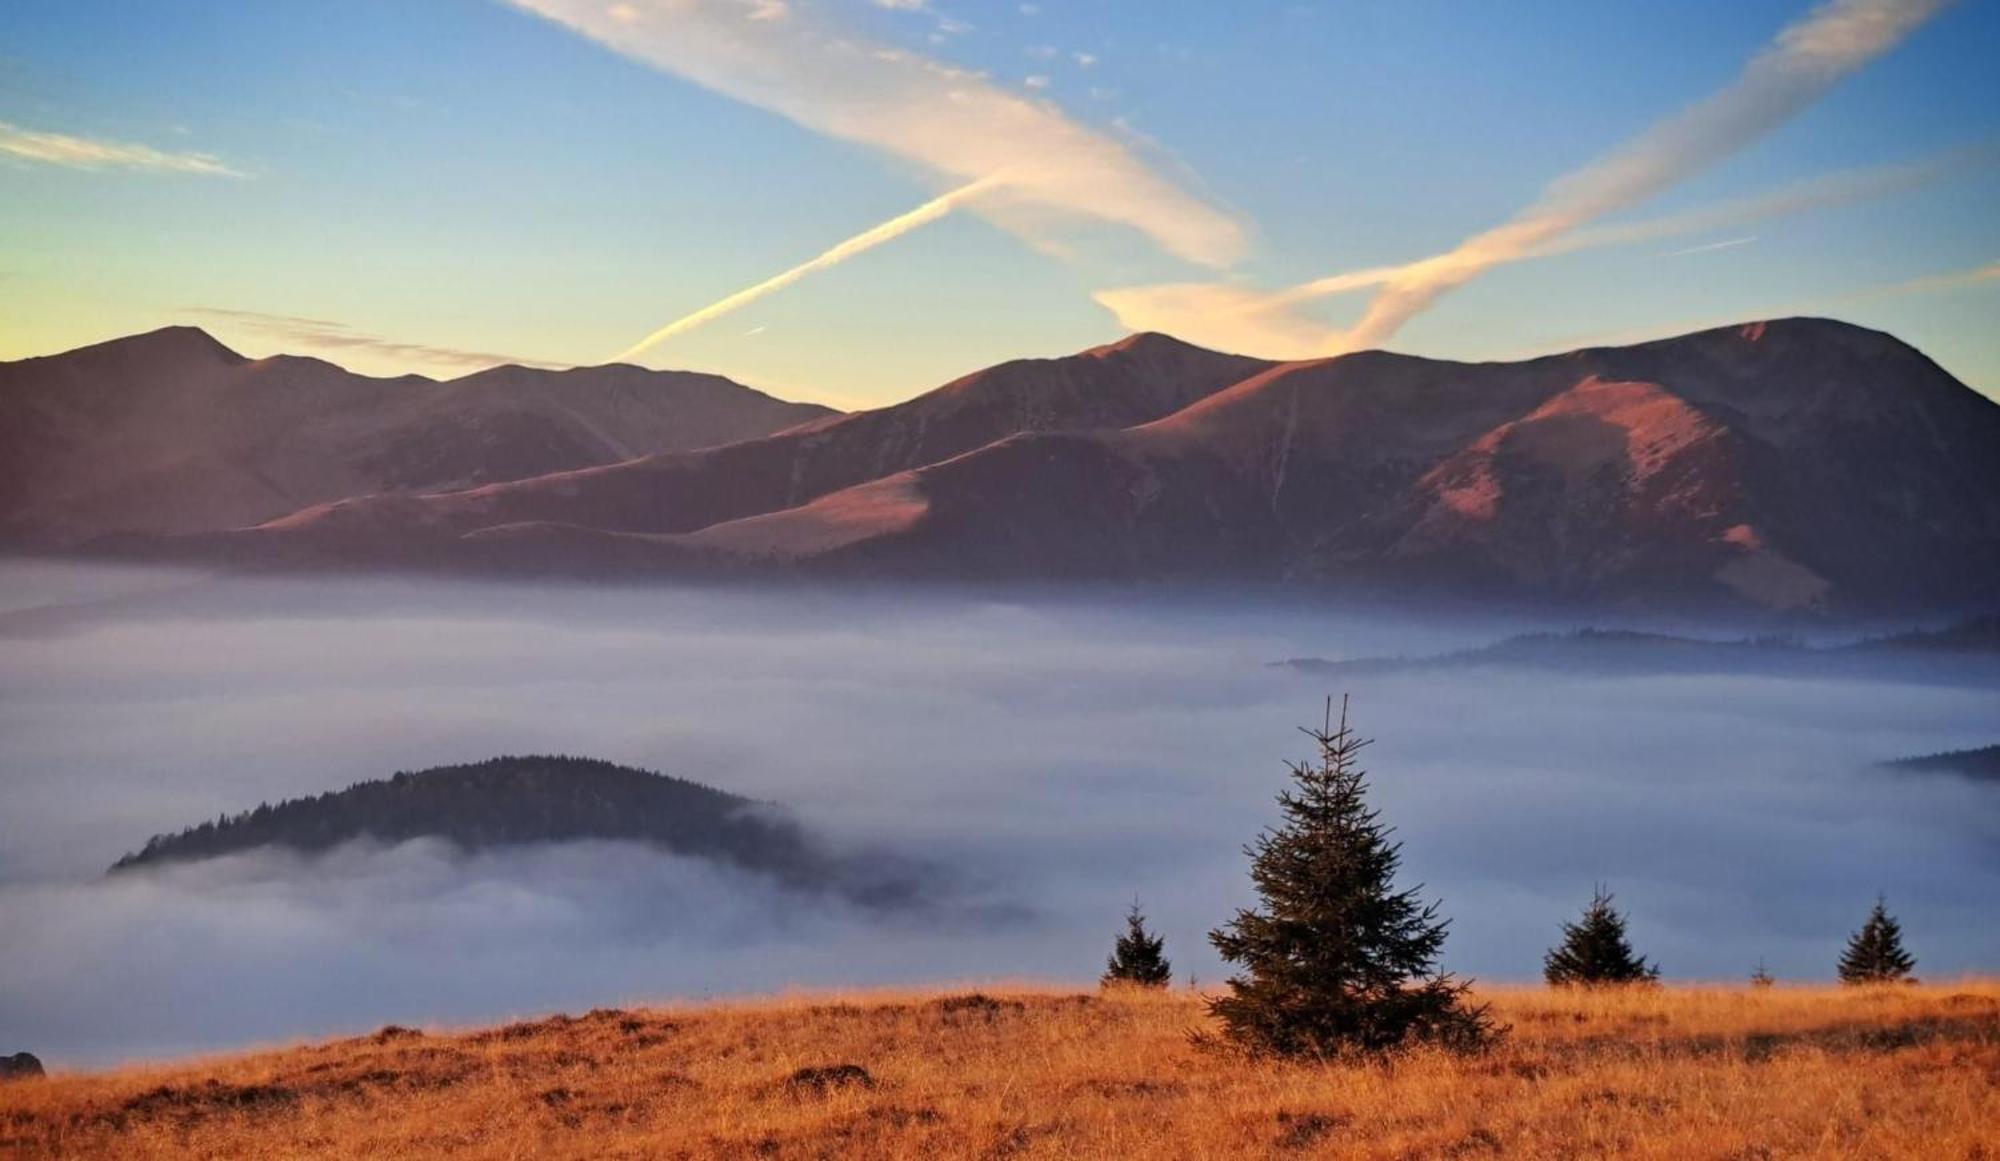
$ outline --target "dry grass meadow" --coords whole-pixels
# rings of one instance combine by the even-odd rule
[[[2000,1159],[2000,980],[1882,989],[1673,987],[1597,994],[1496,987],[1481,996],[1513,1031],[1497,1050],[1467,1058],[1418,1051],[1383,1061],[1297,1065],[1249,1062],[1189,1041],[1207,1023],[1199,997],[1186,992],[1097,995],[1014,987],[973,992],[799,997],[713,1006],[601,1011],[473,1031],[387,1029],[367,1037],[171,1064],[54,1076],[0,1086],[0,1154],[28,1157],[773,1157],[1460,1158],[1523,1157]]]

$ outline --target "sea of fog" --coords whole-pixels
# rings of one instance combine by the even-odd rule
[[[1133,897],[1141,898],[1180,974],[1212,985],[1225,975],[1204,934],[1250,899],[1241,846],[1275,818],[1273,799],[1331,689],[1272,660],[1425,653],[1495,640],[1523,623],[1188,599],[556,587],[391,579],[312,580],[15,562],[0,571],[0,1047],[72,1066],[409,1024],[462,1024],[561,1010],[773,990],[1032,978],[1091,983]],[[1993,689],[1743,677],[1600,678],[1464,668],[1351,679],[1377,803],[1404,843],[1405,882],[1422,883],[1453,921],[1446,965],[1485,980],[1531,980],[1559,927],[1605,882],[1630,912],[1634,942],[1673,978],[1742,979],[1761,959],[1779,976],[1821,980],[1879,890],[1887,893],[1928,978],[2000,968],[2000,787],[1874,770],[1877,760],[2000,741]],[[430,843],[347,849],[315,862],[262,854],[107,881],[105,866],[158,831],[403,770],[531,751],[596,755],[786,804],[831,843],[892,851],[934,868],[925,905],[891,911],[782,890],[744,872],[614,844],[576,844],[466,857]]]

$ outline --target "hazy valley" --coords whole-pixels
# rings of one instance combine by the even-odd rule
[[[1271,819],[1270,799],[1332,679],[1272,665],[1283,659],[1440,655],[1562,625],[1435,607],[1425,611],[1259,600],[1109,600],[1100,592],[1008,596],[916,588],[734,589],[249,576],[185,570],[12,563],[0,588],[0,755],[17,805],[0,818],[0,906],[15,937],[0,948],[0,1007],[21,1044],[64,1066],[426,1021],[458,1022],[775,988],[1090,976],[1121,908],[1140,895],[1184,977],[1222,978],[1202,933],[1247,898],[1240,845]],[[1892,664],[1819,673],[1601,673],[1500,663],[1342,674],[1370,733],[1375,795],[1405,841],[1409,877],[1443,900],[1454,922],[1446,964],[1488,981],[1522,981],[1595,881],[1609,881],[1633,912],[1635,939],[1677,979],[1739,979],[1761,959],[1782,976],[1818,979],[1876,891],[1893,898],[1930,979],[1980,970],[2000,956],[1986,913],[2000,878],[1992,785],[1883,770],[1879,761],[1994,744],[1991,681],[1911,681]],[[830,852],[879,851],[924,868],[925,905],[899,910],[790,889],[760,871],[615,841],[461,850],[439,840],[351,843],[312,857],[272,848],[105,878],[104,868],[156,832],[389,774],[513,753],[587,754],[783,805]]]

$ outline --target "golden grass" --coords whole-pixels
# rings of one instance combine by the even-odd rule
[[[403,1032],[185,1063],[66,1075],[0,1086],[0,1151],[22,1156],[139,1157],[879,1157],[884,1158],[1039,1157],[1228,1158],[1275,1155],[1381,1158],[1583,1157],[1694,1158],[1875,1157],[2000,1160],[2000,980],[1878,990],[1682,988],[1592,994],[1498,987],[1482,994],[1513,1031],[1497,1050],[1469,1058],[1419,1051],[1385,1061],[1306,1065],[1259,1064],[1191,1045],[1188,1032],[1208,1026],[1199,997],[1187,993],[1082,995],[1023,988],[966,993],[807,996],[715,1006],[602,1012],[473,1032]]]

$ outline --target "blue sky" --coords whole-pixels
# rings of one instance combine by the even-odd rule
[[[1000,358],[1071,351],[1153,324],[1202,340],[1290,358],[1368,344],[1451,358],[1499,358],[1775,314],[1826,313],[1899,333],[1979,389],[2000,394],[2000,72],[2000,7],[1989,0],[1843,0],[1829,8],[1771,0],[1661,4],[1190,3],[1138,0],[960,4],[949,0],[350,0],[273,4],[211,0],[12,0],[0,10],[0,359],[40,354],[172,322],[199,323],[247,353],[312,352],[370,373],[460,374],[494,358],[601,363],[653,332],[989,173],[998,184],[920,226],[645,349],[636,361],[719,371],[778,393],[850,406],[888,403]],[[1731,120],[1756,126],[1617,197],[1553,199],[1543,191],[1568,174],[1594,189],[1605,157],[1641,158]],[[1524,219],[1544,253],[1510,254],[1436,296],[1412,289],[1407,266]],[[1776,98],[1750,63],[1776,44],[1819,51],[1828,19],[1845,15],[1871,42]],[[1273,306],[1286,287],[1374,268],[1392,272],[1360,289]]]

